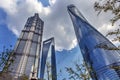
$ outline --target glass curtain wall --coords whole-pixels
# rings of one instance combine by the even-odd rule
[[[119,69],[120,63],[120,55],[119,50],[114,50],[116,47],[107,39],[99,32],[93,27],[89,24],[87,20],[85,19],[74,5],[69,5],[68,7],[68,11],[72,20],[74,28],[78,42],[80,49],[82,53],[84,59],[87,65],[87,68],[92,69],[88,72],[90,72],[92,78],[96,80],[120,80],[120,67]]]

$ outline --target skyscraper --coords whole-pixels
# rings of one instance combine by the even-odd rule
[[[106,38],[99,32],[93,27],[88,23],[88,22],[82,15],[74,5],[69,5],[68,7],[68,11],[73,23],[74,28],[78,43],[82,54],[85,61],[90,74],[93,80],[120,80],[120,51]]]
[[[51,53],[51,57],[50,55],[51,59],[51,66],[50,64],[51,68],[51,73],[52,77],[51,75],[52,80],[57,80],[57,75],[56,62],[55,48],[54,42],[54,38],[51,38],[43,42],[42,52],[41,63],[40,75],[40,79],[42,80],[46,77],[44,77],[45,69],[46,64],[49,50],[50,48],[51,52],[50,50]],[[47,73],[48,79],[49,80],[49,72],[47,69],[47,71],[48,75]]]
[[[43,27],[44,23],[39,17],[38,13],[35,13],[35,15],[31,17],[29,17],[25,25],[23,30],[22,31],[14,49],[15,59],[14,57],[14,62],[12,63],[11,64],[9,68],[9,70],[11,74],[14,78],[14,79],[18,79],[20,76],[25,75],[29,77],[30,78],[37,78],[39,65],[39,60],[40,56],[41,46],[43,31]]]

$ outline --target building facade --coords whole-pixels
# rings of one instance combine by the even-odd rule
[[[89,72],[93,80],[120,80],[120,53],[119,49],[116,48],[118,47],[116,47],[106,38],[99,32],[93,27],[88,23],[88,22],[82,15],[74,5],[69,5],[68,8],[68,12],[72,20],[75,32],[79,46],[85,62],[87,66]]]
[[[48,76],[47,80],[53,80],[57,80],[57,73],[56,64],[56,60],[55,47],[54,38],[51,38],[43,42],[42,52],[41,63],[40,75],[40,79],[43,80],[44,80],[46,76],[44,75],[45,73],[45,67],[47,67],[47,76]],[[48,54],[49,51],[50,49],[51,57],[50,55],[51,60],[50,58],[51,61],[49,66],[51,67],[51,71],[48,70],[47,63],[48,56],[49,52]],[[49,76],[51,75],[51,79],[50,78]],[[51,72],[51,73],[50,74],[50,72]]]
[[[14,62],[12,63],[11,64],[9,68],[9,70],[11,74],[14,78],[14,79],[18,79],[20,76],[25,75],[29,77],[30,78],[37,78],[38,74],[39,62],[41,47],[42,38],[43,32],[43,27],[44,23],[39,17],[38,13],[35,13],[35,15],[31,17],[29,17],[25,25],[23,30],[22,31],[14,49],[15,59],[14,57]]]

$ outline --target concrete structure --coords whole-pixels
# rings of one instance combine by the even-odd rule
[[[18,80],[20,76],[24,75],[24,74],[30,78],[36,79],[38,75],[39,62],[41,47],[42,38],[43,32],[43,28],[44,22],[40,19],[38,14],[36,12],[35,15],[31,17],[29,17],[26,23],[24,28],[21,33],[19,38],[18,39],[18,40],[14,49],[15,59],[14,57],[14,62],[10,65],[9,70],[11,74],[14,78],[15,79],[17,79]]]
[[[82,15],[74,5],[69,5],[68,7],[68,11],[72,20],[73,24],[77,39],[81,52],[85,61],[90,74],[93,80],[120,80],[120,51],[106,38],[93,27],[88,23],[88,22]]]

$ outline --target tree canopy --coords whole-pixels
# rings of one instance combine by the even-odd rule
[[[102,11],[105,12],[111,11],[113,15],[114,15],[110,21],[112,22],[112,25],[114,25],[114,23],[118,21],[119,19],[120,21],[120,0],[98,0],[100,1],[96,1],[94,4],[94,8],[96,12],[97,10],[99,15]]]

